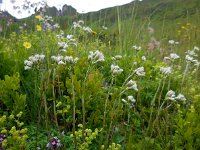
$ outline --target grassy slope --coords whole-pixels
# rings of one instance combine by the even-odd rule
[[[190,41],[187,41],[189,39],[183,39],[190,43],[192,40],[192,44],[200,44],[198,39],[199,39],[198,35],[192,35],[187,35],[188,30],[193,30],[193,26],[198,28],[193,31],[195,32],[199,32],[198,24],[200,23],[200,15],[199,11],[200,5],[200,0],[145,0],[141,2],[132,2],[128,4],[122,6],[105,9],[95,12],[88,13],[83,15],[79,15],[79,19],[83,19],[87,24],[95,28],[104,25],[109,27],[110,34],[116,34],[116,35],[120,34],[119,38],[123,39],[123,42],[121,43],[122,49],[129,47],[133,43],[140,43],[143,41],[140,39],[146,39],[149,37],[144,37],[146,30],[148,26],[153,27],[156,31],[155,36],[162,41],[172,39],[182,40],[183,36],[190,36]],[[186,25],[188,22],[191,26],[189,27],[178,36],[177,31],[181,29],[181,27]],[[191,38],[195,36],[195,41]]]
[[[109,8],[100,10],[101,11],[86,13],[88,14],[78,14],[69,16],[55,17],[55,21],[59,23],[64,30],[68,30],[73,21],[80,19],[84,20],[88,26],[92,27],[95,30],[99,31],[101,26],[106,26],[109,28],[108,33],[111,38],[114,36],[120,35],[117,40],[122,42],[120,44],[122,49],[129,47],[132,43],[136,43],[147,42],[148,37],[144,37],[147,27],[150,26],[156,29],[155,35],[158,39],[162,40],[175,39],[179,39],[176,33],[179,29],[187,23],[189,23],[193,26],[197,26],[197,29],[193,32],[199,32],[200,16],[199,10],[200,6],[200,0],[145,0],[141,2],[134,1],[128,4],[116,7]],[[31,18],[24,19],[17,22],[18,25],[23,25],[24,21],[27,25],[29,31],[35,30],[32,21],[34,16],[29,17]],[[195,36],[195,40],[190,38],[191,44],[199,44],[200,38],[196,35],[190,35],[191,37]],[[55,14],[56,9],[49,9],[47,12],[50,14]],[[7,33],[13,30],[17,30],[15,24]],[[181,36],[188,36],[185,30]],[[182,23],[178,25],[177,23]]]

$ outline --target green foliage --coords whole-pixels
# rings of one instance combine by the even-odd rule
[[[80,150],[88,150],[90,145],[91,145],[93,140],[96,139],[97,135],[98,137],[98,133],[101,132],[96,128],[94,132],[93,133],[91,129],[85,129],[85,142],[82,143],[82,138],[81,140],[82,134],[82,130],[83,126],[84,125],[80,124],[77,126],[79,127],[78,131],[75,131],[75,135],[71,134],[70,137],[73,138],[74,138],[74,135],[76,139],[78,144],[76,145],[78,146],[77,149]]]
[[[19,73],[16,73],[16,74],[10,77],[11,76],[6,75],[4,80],[0,80],[0,99],[2,104],[0,105],[4,105],[7,107],[4,109],[7,109],[13,113],[15,114],[21,111],[24,111],[26,106],[26,95],[22,94],[20,90],[20,80]]]
[[[8,116],[6,115],[2,115],[4,116],[0,117],[0,128],[1,134],[5,135],[5,139],[0,143],[0,147],[2,143],[2,148],[4,148],[10,150],[17,150],[15,149],[25,150],[27,145],[27,142],[26,142],[28,138],[27,134],[28,130],[27,128],[23,128],[24,122],[21,122],[20,119],[21,118],[23,113],[21,112],[19,112],[16,116],[12,114]]]

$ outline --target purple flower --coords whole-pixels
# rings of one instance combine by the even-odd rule
[[[6,135],[2,134],[0,134],[0,143],[2,143],[6,137]]]
[[[6,139],[6,135],[4,134],[0,134],[0,149],[2,149],[2,142]]]
[[[44,23],[43,30],[47,30],[47,25],[45,24]]]
[[[53,137],[50,141],[46,146],[48,149],[52,149],[56,150],[57,148],[61,147],[61,145],[60,141],[57,137]]]

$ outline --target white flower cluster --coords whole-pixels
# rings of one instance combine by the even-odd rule
[[[91,28],[87,26],[82,26],[84,25],[84,21],[82,20],[77,21],[79,22],[73,22],[73,27],[74,29],[78,28],[81,29],[86,32],[90,33],[94,33],[94,32]]]
[[[141,50],[141,46],[133,45],[135,46],[132,46],[133,49],[139,51]]]
[[[177,45],[180,43],[178,42],[173,40],[169,40],[168,43],[172,45],[176,44]]]
[[[194,63],[195,63],[199,62],[193,57],[189,55],[186,55],[185,60],[186,58],[186,61]]]
[[[191,62],[196,64],[197,63],[198,64],[199,63],[197,59],[193,58],[196,57],[198,57],[198,54],[195,52],[199,51],[199,48],[195,46],[193,49],[194,50],[187,50],[186,54],[187,54],[185,58],[187,60],[185,61]]]
[[[69,48],[68,47],[68,44],[65,42],[58,42],[59,47],[65,49]]]
[[[124,102],[126,104],[130,105],[130,108],[134,107],[135,102],[136,102],[135,98],[131,95],[127,97],[127,100],[123,99],[122,98],[122,102]]]
[[[68,41],[69,40],[73,39],[73,35],[69,34],[67,36]]]
[[[171,90],[167,92],[165,98],[166,100],[170,100],[175,101],[175,100],[186,101],[186,99],[184,95],[179,93],[177,96],[176,96],[174,91]]]
[[[61,29],[60,34],[56,35],[57,39],[58,39],[58,43],[60,51],[62,52],[66,52],[68,47],[69,47],[70,44],[73,45],[77,46],[77,42],[73,37],[73,35],[67,35],[65,38],[64,33]]]
[[[92,33],[93,32],[91,28],[89,27],[85,27],[84,25],[83,30],[89,33]]]
[[[170,57],[172,60],[179,59],[181,57],[179,56],[175,53],[171,53],[170,56]]]
[[[146,61],[146,57],[144,56],[143,55],[141,59],[143,60],[141,61]]]
[[[53,18],[51,16],[47,16],[47,15],[43,17],[38,20],[42,22],[44,22],[42,23],[53,22]]]
[[[75,58],[74,58],[71,56],[64,56],[66,57],[59,55],[57,56],[51,56],[51,59],[57,63],[59,65],[66,65],[67,63],[72,64],[73,64],[77,63],[78,59],[77,57]]]
[[[136,82],[132,80],[130,80],[126,85],[126,87],[127,85],[126,90],[131,90],[132,89],[136,91],[137,93],[138,91],[138,90]]]
[[[94,65],[95,63],[104,61],[104,57],[103,53],[98,50],[97,50],[94,52],[90,51],[88,57],[88,59],[90,62],[91,60]]]
[[[172,68],[170,67],[161,67],[160,70],[161,74],[168,76],[169,75],[172,73]]]
[[[144,67],[141,67],[137,68],[134,72],[137,74],[135,75],[141,76],[145,76]]]
[[[113,74],[114,76],[117,75],[121,74],[123,71],[123,69],[122,69],[117,65],[112,64],[111,67],[112,76]]]
[[[113,57],[112,58],[113,61],[119,60],[123,57],[121,55],[117,55]]]
[[[84,23],[84,21],[82,20],[77,21],[79,22],[73,22],[73,27],[76,28],[82,28],[82,26]]]
[[[173,61],[180,58],[180,56],[175,53],[171,53],[169,57],[164,57],[164,61],[166,62],[168,60],[172,60]]]
[[[40,54],[42,55],[39,54],[35,54],[37,55],[30,56],[27,61],[26,59],[24,62],[25,67],[24,65],[24,69],[26,70],[28,70],[32,69],[32,67],[40,62],[42,62],[44,60],[45,56],[46,55]]]

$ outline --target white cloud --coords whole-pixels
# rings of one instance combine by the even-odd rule
[[[92,11],[97,11],[101,9],[118,5],[122,5],[130,2],[134,0],[44,0],[42,1],[46,1],[49,6],[55,6],[59,9],[60,7],[61,9],[64,4],[70,5],[76,9],[79,13],[84,13]],[[1,10],[6,10],[14,16],[15,16],[18,18],[23,18],[29,16],[28,12],[24,12],[20,14],[18,14],[16,10],[13,9],[13,5],[16,5],[20,6],[23,4],[24,0],[15,0],[16,2],[13,4],[12,5],[11,1],[15,1],[13,0],[3,0],[3,4],[0,7]],[[28,0],[31,2],[38,2],[42,0],[40,0]],[[33,10],[31,10],[31,15],[33,12]]]

